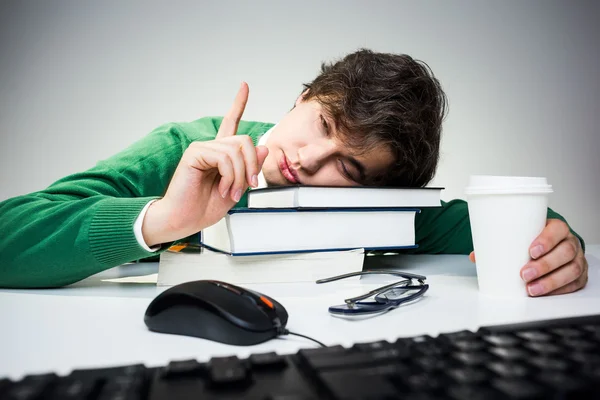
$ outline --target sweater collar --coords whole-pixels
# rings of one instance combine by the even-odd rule
[[[260,137],[258,141],[258,145],[265,145],[271,132],[277,126],[275,125],[272,127]],[[261,170],[257,176],[258,180],[258,187],[256,188],[263,188],[268,186],[268,185],[264,176],[262,169]]]

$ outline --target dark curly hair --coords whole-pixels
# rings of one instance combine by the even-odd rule
[[[362,184],[369,185],[414,187],[425,186],[434,177],[438,162],[442,123],[447,109],[446,95],[428,65],[407,55],[380,53],[362,49],[334,63],[323,63],[320,75],[305,85],[303,100],[316,99],[323,107],[324,111],[336,124],[340,140],[359,153],[363,153],[379,148],[384,145],[391,149],[396,162],[386,171],[376,176],[371,176]]]

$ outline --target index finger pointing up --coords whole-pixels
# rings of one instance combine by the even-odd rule
[[[225,116],[220,126],[218,133],[216,137],[221,138],[232,136],[236,134],[239,122],[241,120],[246,104],[248,100],[249,90],[248,86],[246,82],[242,82],[232,106],[228,113]]]

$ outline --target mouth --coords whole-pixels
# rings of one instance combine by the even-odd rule
[[[290,163],[285,154],[282,154],[282,156],[279,162],[279,167],[282,174],[287,181],[293,184],[300,184],[300,181],[296,172],[296,171],[290,168]]]

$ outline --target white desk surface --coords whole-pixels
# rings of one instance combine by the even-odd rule
[[[196,338],[154,333],[147,330],[143,320],[144,312],[153,298],[164,289],[150,284],[119,283],[103,282],[107,278],[149,274],[157,271],[157,262],[122,266],[100,273],[67,288],[43,290],[0,290],[0,376],[18,379],[27,374],[53,372],[63,375],[76,368],[106,367],[142,363],[149,367],[165,365],[170,361],[194,358],[202,362],[216,356],[236,355],[241,358],[253,353],[275,351],[281,354],[295,353],[298,349],[316,347],[308,340],[291,336],[248,347],[231,346]],[[426,275],[431,288],[421,301],[376,317],[360,320],[346,320],[331,316],[327,310],[328,305],[341,304],[344,298],[363,293],[393,279],[389,277],[370,277],[360,280],[335,282],[319,285],[310,283],[246,285],[251,288],[274,297],[285,306],[289,313],[288,329],[311,336],[329,345],[340,344],[348,346],[354,343],[427,334],[433,335],[465,329],[475,330],[480,326],[583,315],[600,314],[600,245],[588,246],[589,283],[582,291],[566,295],[537,298],[502,299],[484,297],[478,292],[475,269],[466,256],[452,255],[394,256],[394,264],[402,270]]]

